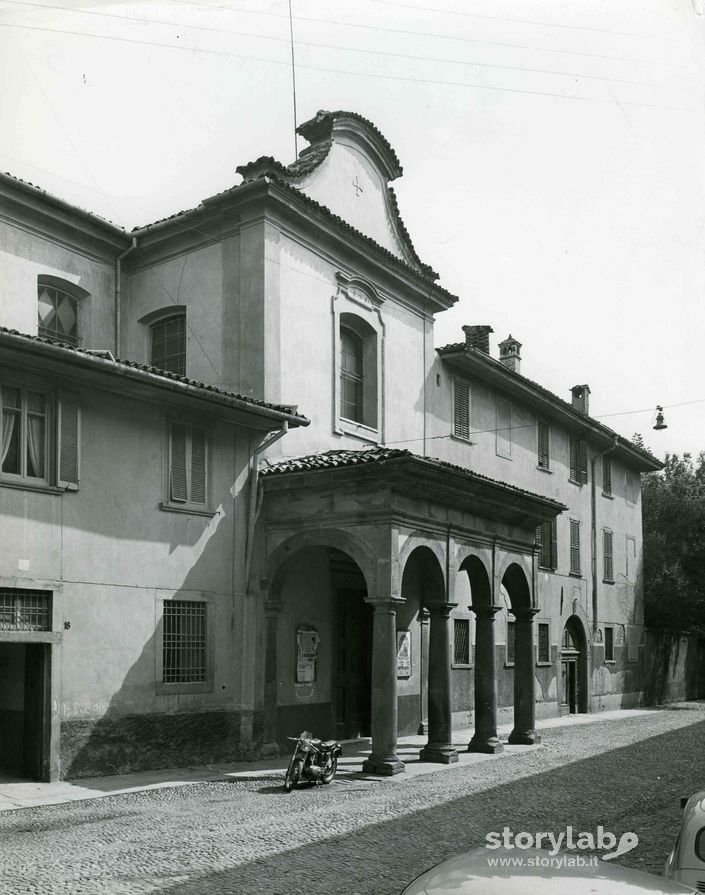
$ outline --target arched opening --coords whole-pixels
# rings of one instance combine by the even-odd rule
[[[587,713],[587,641],[582,623],[577,616],[571,616],[567,621],[564,628],[561,643],[561,662],[559,714]]]
[[[265,667],[265,728],[271,731],[270,738],[282,749],[288,746],[286,738],[308,728],[322,738],[352,739],[371,736],[372,607],[366,602],[367,588],[365,577],[358,563],[343,549],[319,544],[299,547],[278,565],[269,589]]]
[[[540,741],[535,730],[535,674],[534,629],[533,621],[536,610],[532,605],[531,590],[524,570],[516,563],[510,563],[502,578],[502,585],[509,599],[511,617],[507,619],[506,638],[506,665],[513,668],[513,688],[514,726],[509,738],[511,744],[533,744]]]

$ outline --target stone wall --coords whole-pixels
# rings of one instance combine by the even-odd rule
[[[647,630],[645,648],[644,702],[649,705],[653,705],[688,699],[705,698],[705,638],[692,634],[683,634],[661,631]]]

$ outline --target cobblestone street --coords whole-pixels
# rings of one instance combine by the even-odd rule
[[[394,895],[419,872],[455,853],[484,843],[486,833],[508,827],[515,831],[595,830],[598,825],[616,834],[634,830],[640,845],[619,862],[658,874],[677,833],[680,797],[705,786],[705,704],[689,703],[627,719],[545,729],[543,748],[519,755],[505,755],[477,766],[444,768],[426,776],[382,781],[341,778],[329,787],[301,788],[287,796],[278,778],[233,782],[210,782],[0,814],[0,891],[13,895],[32,893],[105,893],[116,895],[159,892],[187,895],[232,893],[236,895],[330,895]]]

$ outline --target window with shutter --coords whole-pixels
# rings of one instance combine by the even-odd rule
[[[512,408],[510,403],[502,398],[497,398],[496,405],[496,455],[511,459],[512,439]]]
[[[539,566],[544,569],[553,570],[557,569],[557,531],[556,520],[549,520],[538,526],[536,530],[536,543],[539,548],[538,557]]]
[[[453,436],[466,440],[470,440],[470,389],[469,384],[458,379],[453,379]]]
[[[570,573],[574,575],[581,575],[580,543],[580,521],[571,519],[570,522]]]
[[[588,480],[588,462],[587,443],[582,439],[575,436],[570,436],[570,479],[580,484],[585,484]]]
[[[59,396],[58,404],[57,463],[57,485],[68,490],[78,490],[79,484],[80,428],[80,410],[77,396],[64,393]]]
[[[204,509],[207,502],[207,444],[205,431],[197,426],[181,423],[171,423],[169,431],[169,483],[168,502],[179,505],[192,506]]]
[[[602,486],[603,494],[610,496],[612,495],[612,467],[611,458],[605,455],[602,459]]]
[[[613,567],[613,532],[608,530],[603,530],[603,577],[605,581],[611,582],[614,580]]]
[[[538,650],[537,661],[540,663],[550,663],[550,628],[549,623],[538,623]]]
[[[546,470],[550,469],[550,431],[549,426],[546,422],[538,421],[538,467]]]

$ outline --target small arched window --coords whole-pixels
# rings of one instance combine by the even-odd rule
[[[79,345],[79,300],[89,294],[72,284],[51,276],[39,276],[38,281],[38,331],[39,335],[73,345]]]
[[[186,321],[185,312],[160,318],[150,325],[151,333],[151,343],[150,362],[153,366],[182,375],[186,373]]]

